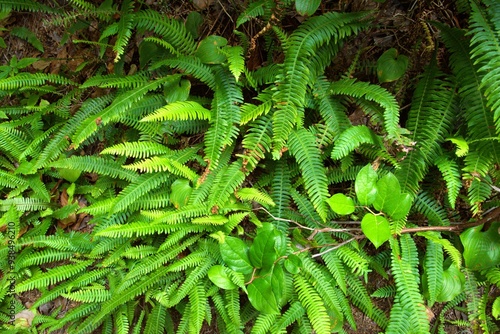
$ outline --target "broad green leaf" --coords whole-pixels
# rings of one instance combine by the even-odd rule
[[[276,299],[279,308],[285,303],[286,303],[286,299],[284,299],[285,295],[286,285],[286,277],[283,269],[281,265],[277,265],[272,268],[271,279],[271,287],[273,294]]]
[[[465,277],[464,275],[456,265],[452,263],[447,269],[443,271],[443,284],[441,290],[437,296],[436,301],[439,302],[447,302],[452,300],[459,294],[464,291]]]
[[[356,177],[355,184],[355,190],[358,200],[361,205],[370,205],[374,202],[377,192],[377,181],[378,177],[377,173],[369,163],[368,165],[362,168]]]
[[[224,262],[227,266],[235,271],[239,272],[243,274],[248,274],[253,271],[253,267],[250,262],[248,255],[248,246],[240,239],[234,237],[226,236],[224,243],[220,243],[220,250],[222,258]]]
[[[500,234],[499,230],[500,226],[500,221],[492,224],[488,231],[484,232],[481,232],[483,225],[467,229],[460,235],[460,239],[463,245],[464,249],[463,255],[466,267],[472,270],[483,270],[500,264]]]
[[[398,51],[394,48],[391,48],[383,53],[379,58],[377,62],[377,72],[378,78],[381,83],[394,81],[397,80],[403,76],[408,66],[408,57],[403,55],[398,55]]]
[[[410,194],[404,193],[400,193],[399,196],[395,196],[387,201],[384,207],[383,211],[387,214],[393,219],[395,220],[404,218],[409,213],[413,200]]]
[[[303,16],[311,16],[315,13],[319,6],[321,2],[321,0],[296,0],[295,2],[295,6],[298,13]]]
[[[165,85],[164,89],[164,93],[166,100],[170,103],[181,101],[186,101],[189,97],[191,86],[191,82],[185,79],[181,79],[169,85]]]
[[[492,315],[496,320],[500,320],[500,297],[497,297],[493,303],[492,308]]]
[[[284,237],[271,223],[264,223],[262,227],[257,230],[257,234],[249,250],[249,258],[252,265],[257,268],[262,268],[266,270],[270,269],[274,264],[275,260],[280,256],[283,255],[286,250],[286,242]]]
[[[220,288],[224,289],[229,290],[237,288],[237,285],[233,283],[229,277],[225,272],[225,268],[221,265],[214,265],[208,272],[208,277],[214,284]]]
[[[196,49],[195,55],[200,59],[202,63],[209,64],[220,64],[226,61],[226,56],[219,49],[223,47],[228,43],[227,39],[219,36],[211,35],[202,40],[199,45],[197,51]]]
[[[279,314],[279,309],[278,304],[279,296],[275,296],[271,283],[271,279],[270,275],[265,277],[259,277],[253,280],[247,287],[248,297],[253,307],[259,311],[266,314]]]
[[[340,215],[348,215],[354,212],[355,208],[354,201],[349,197],[341,193],[339,193],[332,196],[328,199],[326,200],[329,205],[334,212]]]
[[[81,173],[81,171],[79,170],[64,168],[59,168],[58,170],[61,177],[69,182],[73,183],[74,182],[80,177]]]
[[[373,205],[376,210],[383,211],[384,206],[386,205],[386,201],[390,200],[394,198],[394,194],[400,194],[401,190],[400,185],[398,180],[392,173],[388,173],[380,179],[377,183],[377,191]]]
[[[377,248],[387,241],[388,241],[391,235],[390,226],[388,221],[385,217],[381,216],[377,216],[368,212],[363,218],[361,222],[361,228],[366,237],[373,243],[376,248]]]
[[[190,185],[189,180],[183,179],[178,179],[174,181],[171,187],[170,201],[177,209],[187,204],[192,191],[192,187]]]
[[[188,15],[185,22],[186,30],[192,35],[194,39],[197,39],[199,34],[199,29],[203,22],[203,18],[201,14],[199,12],[195,11],[191,11]]]
[[[291,254],[289,255],[288,255],[284,262],[284,266],[287,271],[292,274],[297,274],[300,270],[302,266],[302,261],[297,255]]]

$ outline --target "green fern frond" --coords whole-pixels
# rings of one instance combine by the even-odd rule
[[[385,298],[394,297],[396,294],[396,287],[393,285],[386,285],[374,291],[371,295],[371,297],[378,298]]]
[[[83,289],[69,293],[62,294],[64,297],[74,301],[86,303],[101,303],[111,298],[112,294],[109,290],[107,290],[102,286],[94,286],[84,289]]]
[[[198,79],[205,84],[214,91],[216,89],[216,85],[214,75],[209,66],[202,63],[200,59],[196,57],[192,56],[185,56],[181,58],[169,59],[162,60],[155,63],[151,65],[151,70],[157,69],[163,66],[169,67],[173,69],[178,69],[183,71],[187,74],[189,74]]]
[[[345,79],[335,82],[330,85],[330,94],[338,94],[352,96],[356,98],[362,98],[376,102],[384,108],[384,121],[385,129],[390,139],[396,139],[400,136],[398,131],[399,123],[399,107],[395,97],[379,85],[373,85],[367,82],[360,82],[353,79]]]
[[[141,120],[142,122],[161,121],[172,120],[176,121],[183,120],[209,120],[210,122],[211,115],[210,111],[199,104],[199,103],[191,101],[178,101],[169,104],[157,110],[152,114],[145,117]]]
[[[227,70],[221,67],[216,67],[214,70],[216,89],[214,93],[214,98],[212,102],[212,115],[209,128],[205,135],[205,160],[209,162],[209,169],[212,170],[216,167],[221,154],[225,147],[232,145],[234,139],[237,137],[239,129],[237,126],[240,122],[241,116],[241,112],[239,106],[243,100],[241,88],[236,84],[235,79]]]
[[[240,188],[242,189],[238,189],[235,193],[236,197],[243,201],[254,201],[258,203],[267,207],[268,206],[275,206],[275,204],[270,196],[267,194],[254,188]]]
[[[151,156],[165,154],[170,154],[173,152],[168,148],[161,144],[153,142],[146,141],[144,142],[126,142],[115,145],[107,148],[100,152],[102,154],[120,155],[124,156],[143,159]]]
[[[264,6],[266,5],[266,1],[264,0],[260,0],[262,1],[256,1],[249,4],[248,5],[240,14],[237,19],[236,24],[236,28],[256,17],[265,15],[264,14]]]
[[[459,95],[461,99],[461,103],[464,107],[464,115],[468,125],[467,132],[468,136],[467,141],[471,142],[469,152],[465,160],[465,166],[464,171],[473,174],[477,173],[482,176],[487,174],[492,161],[497,164],[500,160],[500,149],[496,142],[493,141],[489,142],[481,141],[485,138],[492,138],[496,137],[495,124],[492,113],[483,94],[484,90],[481,85],[481,77],[478,72],[480,65],[475,65],[473,61],[470,57],[470,47],[464,35],[463,31],[456,29],[449,28],[439,23],[433,23],[442,31],[442,37],[446,45],[451,52],[450,61],[451,65],[456,77],[460,79]]]
[[[131,204],[142,196],[151,191],[157,188],[168,181],[170,181],[170,175],[163,173],[153,173],[151,174],[145,174],[141,175],[133,182],[130,185],[123,189],[117,197],[110,211],[112,213],[120,212],[128,208]]]
[[[81,89],[85,89],[90,87],[111,88],[127,88],[132,89],[137,88],[149,82],[150,78],[148,73],[139,72],[133,75],[125,76],[115,74],[103,75],[97,75],[93,76],[88,79],[82,84],[80,86]]]
[[[27,184],[26,180],[22,179],[22,178],[10,173],[0,170],[0,186],[13,188],[27,186]]]
[[[315,94],[317,94],[316,101],[318,106],[318,110],[322,117],[328,129],[331,130],[336,138],[346,129],[352,125],[348,118],[346,112],[346,108],[338,101],[332,98],[328,92],[330,84],[324,77],[319,77],[315,83],[314,88]]]
[[[206,312],[207,299],[204,287],[201,285],[197,285],[190,291],[189,296],[190,305],[189,320],[189,333],[200,333],[203,323],[205,319]]]
[[[304,129],[303,129],[290,132],[289,147],[291,153],[296,159],[301,170],[304,181],[305,188],[309,195],[314,206],[322,220],[325,221],[327,216],[327,210],[325,201],[329,194],[327,187],[328,184],[324,167],[320,158],[320,153],[316,145],[314,135]]]
[[[444,282],[443,275],[443,265],[444,259],[442,246],[438,243],[434,243],[432,240],[428,240],[424,260],[424,272],[426,279],[427,290],[429,295],[428,299],[429,301],[429,307],[432,307],[437,298],[439,293],[442,289],[443,283]]]
[[[273,103],[271,98],[271,94],[266,90],[260,93],[255,99],[262,102],[261,104],[257,105],[250,103],[245,103],[241,105],[241,119],[240,124],[246,124],[254,120],[263,116],[267,115],[271,109]]]
[[[143,333],[151,334],[160,333],[166,328],[167,314],[168,310],[164,306],[159,303],[155,303],[154,307],[151,310],[148,315],[146,325]]]
[[[469,201],[470,201],[472,212],[476,214],[481,211],[481,203],[485,200],[491,196],[492,189],[489,183],[491,183],[489,176],[486,176],[488,182],[482,181],[478,179],[473,179],[469,187],[467,192]]]
[[[391,240],[392,256],[392,269],[397,289],[397,298],[401,308],[411,317],[402,319],[395,316],[399,312],[394,307],[391,311],[391,320],[387,332],[390,333],[400,333],[397,328],[401,325],[401,321],[407,322],[415,333],[427,333],[430,331],[429,324],[423,300],[419,290],[418,256],[418,252],[415,244],[410,235],[402,235],[399,242],[396,240]]]
[[[135,21],[138,29],[143,29],[152,31],[162,36],[164,40],[172,45],[181,53],[185,55],[190,55],[194,53],[196,49],[196,44],[192,36],[186,28],[184,24],[174,19],[170,19],[156,11],[150,10],[145,10],[135,13]]]
[[[237,161],[226,168],[224,168],[218,173],[214,182],[213,189],[209,195],[208,200],[209,207],[214,208],[217,210],[225,204],[225,203],[238,187],[240,187],[245,179],[245,174],[241,170],[242,165],[241,161]]]
[[[138,175],[134,172],[129,170],[123,169],[120,163],[112,159],[106,157],[88,156],[73,156],[68,158],[56,161],[49,164],[50,167],[59,168],[64,168],[76,170],[110,176],[114,178],[120,178],[128,181],[132,181],[136,179]]]
[[[363,125],[359,125],[348,128],[343,132],[339,136],[336,141],[336,144],[331,154],[333,159],[340,159],[345,157],[351,152],[358,147],[363,144],[371,144],[377,147],[384,148],[381,138],[376,134],[368,127]]]
[[[194,182],[198,177],[198,175],[180,161],[175,158],[175,155],[171,156],[156,156],[149,158],[127,165],[123,166],[124,169],[131,170],[137,170],[143,172],[151,173],[156,172],[163,172],[167,171],[171,173],[188,179]]]
[[[134,6],[134,2],[130,0],[127,0],[122,3],[121,10],[121,15],[120,19],[117,24],[118,26],[117,36],[115,44],[113,47],[113,50],[116,54],[114,60],[115,63],[118,62],[123,55],[127,44],[132,34],[132,30],[134,23],[135,16],[133,13]]]
[[[283,333],[286,328],[298,320],[304,315],[306,311],[300,302],[297,301],[290,305],[290,306],[274,323],[270,330],[273,333]]]
[[[458,267],[456,268],[461,268],[462,264],[462,257],[461,253],[448,239],[444,239],[439,236],[441,235],[431,232],[419,232],[418,235],[424,237],[428,240],[436,244],[439,244],[445,251],[451,259],[453,263]]]
[[[475,1],[471,1],[470,28],[468,35],[472,36],[470,42],[471,46],[470,55],[480,67],[479,72],[485,74],[481,79],[481,87],[484,88],[484,93],[488,105],[494,114],[493,118],[496,125],[496,131],[500,136],[500,96],[498,93],[500,89],[500,37],[498,23],[498,12],[496,17],[489,17],[488,12],[478,5]],[[491,13],[494,15],[495,11],[491,9]],[[495,26],[494,18],[497,21]]]
[[[44,85],[48,82],[61,85],[68,85],[75,86],[76,84],[72,81],[62,76],[54,74],[36,73],[35,74],[23,72],[11,77],[0,79],[0,90],[11,91],[25,87],[32,87]]]
[[[253,170],[258,163],[258,161],[265,158],[265,153],[270,152],[271,148],[271,139],[272,117],[265,115],[250,123],[249,128],[242,141],[242,144],[246,151],[244,155],[240,155],[248,162],[249,166],[248,170]]]
[[[117,121],[124,112],[131,108],[132,105],[140,100],[150,91],[156,90],[158,88],[167,81],[172,79],[168,77],[165,77],[148,82],[132,91],[127,91],[117,95],[111,104],[95,115],[86,118],[76,130],[72,137],[73,145],[76,148],[85,140],[98,130],[98,126],[104,126],[113,121]]]
[[[277,316],[276,314],[265,314],[261,313],[257,318],[252,328],[251,334],[264,334],[268,333],[268,332],[274,323],[275,323]]]
[[[51,249],[44,249],[44,250],[37,252],[30,253],[29,256],[22,260],[20,255],[18,258],[19,262],[15,264],[19,266],[19,268],[23,268],[33,266],[33,265],[38,266],[47,263],[60,261],[68,259],[74,257],[74,252],[63,251]]]
[[[311,283],[301,275],[298,274],[293,276],[294,287],[298,295],[299,300],[306,310],[306,313],[311,322],[314,331],[319,334],[330,334],[330,319],[322,299]]]
[[[243,54],[243,48],[240,46],[233,46],[229,47],[226,47],[221,50],[224,55],[226,55],[230,71],[233,75],[236,81],[238,82],[241,74],[245,67],[244,61],[245,61]]]
[[[30,278],[24,281],[20,282],[16,285],[16,292],[23,292],[28,290],[44,288],[46,287],[67,279],[70,277],[75,275],[84,270],[94,262],[92,260],[77,262],[73,264],[61,266],[51,269],[45,273],[41,273]]]
[[[40,199],[34,198],[26,198],[18,197],[16,198],[11,198],[3,200],[0,200],[0,211],[8,211],[12,205],[15,207],[17,211],[23,212],[40,210],[41,211],[50,207],[50,203]]]
[[[417,211],[421,213],[429,219],[429,223],[444,226],[446,226],[450,224],[447,214],[442,205],[441,205],[428,193],[422,190],[416,197],[414,203],[414,207]]]
[[[28,147],[28,141],[29,139],[24,132],[7,126],[3,124],[0,124],[0,147],[6,155],[12,157],[17,160],[22,156]]]
[[[446,184],[448,199],[450,205],[454,210],[455,206],[456,199],[462,186],[461,175],[459,171],[459,167],[456,161],[449,159],[445,155],[438,157],[435,161],[436,165],[442,174]]]
[[[58,11],[56,10],[36,1],[30,0],[2,0],[0,3],[0,11],[4,12],[13,11],[11,10],[18,11],[40,12],[47,13],[53,13]]]

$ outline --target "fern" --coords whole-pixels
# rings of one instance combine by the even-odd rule
[[[330,333],[330,320],[327,311],[319,294],[307,280],[300,275],[294,275],[294,285],[298,295],[299,300],[306,310],[307,315],[310,320],[315,332],[320,334],[325,333],[325,334]]]
[[[326,220],[327,212],[325,205],[325,201],[328,196],[327,181],[325,171],[319,158],[319,152],[315,144],[315,138],[311,133],[305,130],[299,130],[290,133],[289,147],[292,154],[296,159],[302,172],[306,189],[316,210],[324,222]]]
[[[372,130],[367,127],[363,125],[358,126],[350,127],[340,134],[336,142],[336,145],[331,154],[333,159],[340,159],[345,157],[356,148],[363,144],[371,144],[379,147],[383,147],[380,137],[375,134]]]

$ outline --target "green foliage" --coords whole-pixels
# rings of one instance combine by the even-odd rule
[[[5,101],[0,107],[0,247],[2,331],[15,331],[5,310],[12,302],[19,313],[24,307],[14,296],[35,292],[33,331],[89,333],[199,333],[210,327],[225,333],[327,333],[359,330],[354,306],[387,333],[428,333],[431,329],[426,310],[437,303],[446,303],[436,322],[437,332],[444,332],[445,312],[466,301],[468,319],[457,323],[487,332],[496,332],[500,301],[487,293],[500,285],[498,222],[480,219],[480,212],[497,207],[500,121],[499,6],[493,1],[456,1],[465,15],[470,15],[468,28],[458,29],[436,22],[443,40],[422,73],[410,85],[405,78],[408,60],[390,48],[377,62],[379,85],[375,76],[358,75],[360,51],[345,75],[332,74],[331,65],[350,38],[373,26],[368,13],[326,11],[320,1],[255,1],[233,6],[238,12],[235,35],[209,35],[199,30],[204,17],[193,11],[185,21],[170,17],[146,2],[108,0],[97,6],[88,1],[72,0],[63,8],[50,8],[33,1],[0,1],[0,11],[50,13],[66,34],[66,44],[70,35],[97,21],[96,39],[84,42],[99,47],[99,58],[83,80],[83,72],[35,73],[31,67],[39,58],[12,59],[0,69],[0,95]],[[249,56],[263,37],[269,62],[258,69],[250,68]],[[43,315],[39,307],[60,298],[71,301],[71,309]],[[9,30],[43,52],[43,45],[25,27]],[[289,30],[280,24],[291,13],[305,16],[303,22]],[[257,35],[249,35],[248,24],[256,18],[267,24]],[[372,298],[385,298],[392,309],[380,310]],[[475,216],[470,225],[452,225],[450,221]],[[386,282],[375,291],[371,278]],[[449,55],[450,66],[441,61],[443,52]],[[411,97],[408,111],[399,102]]]

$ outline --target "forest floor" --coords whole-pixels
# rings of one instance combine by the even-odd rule
[[[359,56],[358,67],[353,71],[356,77],[363,80],[376,82],[376,60],[386,50],[393,47],[403,54],[409,57],[409,67],[403,81],[398,81],[397,87],[390,83],[384,84],[387,89],[394,92],[401,107],[402,122],[405,117],[417,78],[432,55],[437,32],[426,22],[436,20],[453,27],[459,27],[464,23],[464,19],[453,6],[452,1],[438,0],[433,1],[401,0],[374,1],[370,0],[323,1],[318,12],[339,11],[373,11],[374,19],[372,28],[360,34],[346,43],[327,73],[334,79],[347,72],[354,58]],[[65,38],[65,29],[51,24],[51,17],[36,13],[13,13],[1,23],[4,28],[25,27],[34,32],[43,45],[43,52],[21,39],[10,36],[4,31],[3,35],[7,48],[0,48],[0,65],[9,65],[14,57],[20,59],[28,57],[39,58],[29,70],[55,74],[63,74],[78,82],[82,83],[104,64],[111,74],[114,65],[112,53],[108,47],[108,53],[101,58],[97,47],[87,43],[63,43]],[[143,0],[145,5],[165,13],[168,16],[184,20],[191,11],[197,11],[203,15],[204,22],[199,33],[201,39],[209,35],[219,35],[227,38],[230,44],[238,42],[235,38],[236,19],[244,8],[244,2],[224,0],[197,0],[191,1]],[[255,39],[256,45],[246,56],[247,68],[255,70],[270,60],[278,63],[283,55],[279,53],[268,55],[263,38]],[[378,333],[381,329],[360,311],[354,309],[354,313],[359,329],[350,333]],[[134,72],[139,65],[138,46],[140,42],[139,36],[126,53],[125,67],[126,71]],[[307,18],[290,11],[280,23],[284,31],[291,31]],[[256,36],[268,23],[257,20],[253,20],[238,29],[248,36]],[[98,41],[101,31],[91,26],[84,35],[79,33],[69,36],[69,40],[83,40]],[[21,297],[28,308],[38,296],[34,293],[24,293]],[[454,311],[444,316],[450,320],[466,319],[466,314]],[[54,302],[66,310],[71,309],[72,303],[60,297]],[[449,324],[446,329],[447,333],[468,333],[462,329]],[[363,113],[353,110],[349,117],[355,125],[357,118],[365,117]],[[439,315],[441,305],[437,304],[429,312],[429,318]],[[438,61],[446,61],[446,54],[438,47]],[[462,222],[469,219],[467,210],[463,210],[463,217],[458,217]],[[375,280],[369,282],[375,289],[380,282]],[[389,310],[391,305],[376,305],[385,310]],[[214,333],[213,329],[206,327],[203,333]],[[80,71],[79,67],[86,62],[85,70]],[[388,299],[381,299],[381,303],[386,303]]]

